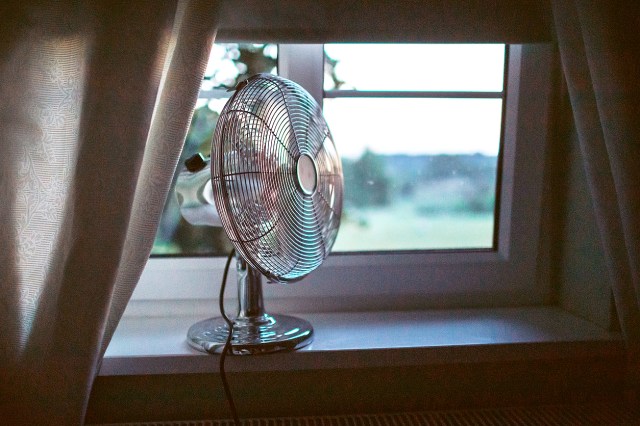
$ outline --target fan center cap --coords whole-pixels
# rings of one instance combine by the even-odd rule
[[[306,154],[302,154],[297,161],[296,172],[297,170],[297,184],[302,192],[307,195],[311,195],[316,192],[319,175],[318,177],[318,168],[313,158]]]

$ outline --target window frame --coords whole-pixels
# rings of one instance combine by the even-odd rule
[[[509,46],[503,120],[503,139],[500,161],[498,225],[494,250],[450,250],[415,252],[332,254],[320,267],[301,282],[288,286],[264,284],[264,294],[268,311],[291,312],[312,312],[436,308],[462,308],[472,306],[516,306],[542,304],[548,297],[550,286],[544,269],[549,263],[541,260],[546,254],[540,249],[545,151],[550,132],[550,114],[552,93],[553,45],[546,43]],[[149,260],[127,309],[128,315],[158,315],[157,309],[162,309],[164,314],[212,314],[212,301],[217,300],[224,262],[222,257],[163,257]],[[279,45],[279,74],[303,85],[321,103],[323,95],[323,68],[322,45],[307,44],[294,46]],[[235,298],[230,289],[226,294],[230,301]],[[228,280],[235,280],[233,271]]]

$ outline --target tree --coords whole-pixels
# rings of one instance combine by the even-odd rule
[[[367,148],[360,158],[353,162],[343,161],[343,171],[345,179],[345,186],[350,189],[345,192],[345,202],[359,207],[388,205],[390,198],[390,190],[391,183],[386,171],[383,158]]]

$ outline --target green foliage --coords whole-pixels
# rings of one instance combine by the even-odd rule
[[[386,205],[391,201],[390,192],[391,182],[386,172],[383,158],[367,149],[358,160],[351,162],[347,161],[343,161],[343,170],[346,188],[345,193],[345,203],[359,207],[372,206],[381,206]]]
[[[182,160],[185,160],[194,154],[200,152],[208,155],[211,149],[211,142],[216,124],[219,117],[218,113],[209,109],[206,105],[195,110],[192,119],[189,131],[186,138],[182,156]]]
[[[360,208],[384,206],[401,201],[408,201],[414,204],[417,212],[422,215],[429,215],[449,213],[462,213],[466,214],[493,213],[495,204],[497,158],[492,156],[459,154],[455,155],[378,155],[367,149],[356,161],[343,159],[343,167],[345,182],[345,205]]]
[[[325,52],[324,57],[324,71],[325,69],[324,78],[327,79],[327,78],[331,79],[331,83],[329,85],[330,88],[336,89],[340,89],[345,82],[338,78],[335,71],[336,66],[339,61],[332,58]]]
[[[238,70],[244,72],[239,72],[238,76],[233,84],[227,86],[230,88],[234,88],[238,83],[259,72],[264,72],[272,69],[277,66],[277,60],[265,54],[263,46],[259,44],[240,44],[235,49],[239,49],[238,58],[232,61]],[[230,45],[230,49],[235,48]]]
[[[487,156],[479,154],[448,154],[444,155],[423,155],[417,156],[399,155],[385,156],[386,169],[393,184],[393,193],[395,198],[412,199],[418,212],[423,215],[430,215],[446,213],[490,213],[494,212],[495,200],[497,165],[497,158],[493,156]]]

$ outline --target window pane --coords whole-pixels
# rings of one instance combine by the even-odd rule
[[[218,43],[213,45],[202,85],[202,90],[209,90],[217,88],[233,88],[241,81],[252,75],[265,72],[276,74],[277,52],[277,45],[273,44],[231,43]]]
[[[447,91],[501,92],[503,88],[503,78],[505,47],[501,44],[325,44],[325,90],[339,89],[371,91]]]
[[[172,185],[164,210],[151,254],[208,254],[225,255],[233,248],[222,228],[189,225],[181,216]],[[265,72],[276,73],[277,49],[275,45],[226,43],[227,44],[214,44],[201,89],[206,91],[218,88],[233,88],[241,81],[252,75]],[[177,173],[186,159],[198,152],[209,154],[211,147],[211,139],[220,113],[231,93],[222,90],[219,97],[210,97],[198,99],[178,168]]]
[[[461,248],[491,248],[493,244],[494,214],[498,155],[500,143],[502,99],[366,98],[336,98],[324,100],[324,112],[342,158],[345,178],[345,199],[343,219],[334,251],[407,250]]]

